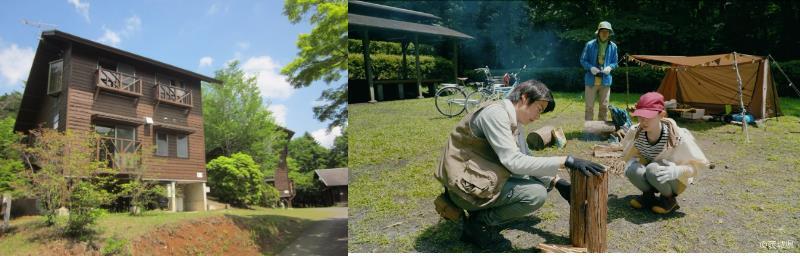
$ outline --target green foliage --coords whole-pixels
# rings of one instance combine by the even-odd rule
[[[158,205],[158,200],[161,198],[166,196],[166,188],[154,182],[145,181],[136,179],[120,185],[121,190],[117,195],[128,197],[131,199],[130,203],[133,208],[130,209],[130,215],[141,215],[142,212],[147,209],[155,208],[154,206]]]
[[[311,33],[298,35],[297,46],[299,50],[298,56],[280,71],[295,88],[308,87],[312,82],[321,80],[329,84],[340,79],[343,73],[348,72],[347,53],[347,0],[285,0],[283,12],[292,23],[298,23],[305,17],[309,17],[309,22],[313,27]],[[320,96],[319,100],[325,102],[322,108],[314,108],[315,117],[322,122],[332,121],[329,127],[340,126],[347,123],[347,112],[346,97],[347,85],[345,84],[335,89],[340,93],[329,92]],[[311,16],[306,14],[312,10]]]
[[[77,194],[78,193],[89,193],[87,186],[99,184],[107,179],[101,179],[97,174],[106,174],[102,177],[112,180],[116,170],[108,169],[105,161],[96,161],[96,144],[99,136],[93,132],[68,130],[63,133],[50,129],[30,130],[31,136],[34,140],[32,147],[22,142],[15,144],[15,148],[21,152],[24,160],[25,167],[24,171],[20,173],[25,182],[21,182],[19,189],[28,196],[38,198],[49,226],[55,224],[55,217],[58,209],[62,207],[78,207],[79,216],[83,210],[100,206],[94,203],[101,202],[101,196]],[[75,219],[76,226],[69,228],[80,232],[81,223],[88,223],[81,219]],[[91,181],[84,181],[73,177],[93,177]],[[38,168],[34,169],[34,163]]]
[[[118,238],[116,236],[107,238],[105,242],[105,246],[101,249],[100,253],[105,256],[114,255],[130,255],[129,247],[129,243],[126,239]]]
[[[374,54],[370,56],[373,74],[374,79],[382,80],[387,79],[402,79],[402,56],[398,55],[382,54]],[[452,61],[446,59],[442,57],[436,56],[420,55],[420,72],[423,79],[434,79],[453,80],[453,74]],[[348,57],[350,62],[349,79],[365,79],[363,56],[362,54],[350,53]],[[413,56],[407,56],[408,77],[414,77],[415,67],[415,60]]]
[[[347,167],[348,145],[347,132],[346,128],[342,130],[342,135],[335,138],[333,148],[330,149],[327,159],[327,168]]]
[[[203,86],[203,103],[206,158],[213,159],[219,156],[228,156],[237,152],[243,152],[249,155],[262,167],[265,172],[274,170],[277,166],[279,153],[285,144],[286,133],[279,129],[271,113],[263,103],[260,92],[257,86],[255,77],[247,77],[240,67],[238,62],[233,61],[226,68],[216,71],[216,78],[222,81],[224,85]]]
[[[0,96],[0,119],[9,118],[16,118],[18,110],[21,104],[22,93],[15,91]]]
[[[273,186],[267,184],[265,189],[264,191],[263,200],[261,204],[262,206],[275,208],[276,207],[277,207],[280,201],[280,192]]]
[[[326,163],[326,159],[328,156],[328,150],[317,143],[315,139],[307,132],[304,135],[294,139],[290,142],[289,147],[288,157],[290,157],[296,162],[299,172],[304,173],[313,172],[313,170],[318,169],[325,168]]]
[[[14,133],[13,129],[15,118],[10,116],[0,119],[0,195],[4,192],[12,192],[15,196],[20,193],[15,193],[14,184],[21,182],[20,173],[24,168],[20,158],[18,150],[14,147],[15,143],[19,142],[20,138],[19,134]],[[0,103],[3,102],[2,97],[7,97],[5,95],[0,97]]]
[[[104,211],[99,207],[112,201],[116,196],[98,186],[98,182],[88,181],[78,181],[76,187],[71,195],[68,207],[70,211],[65,232],[68,236],[78,238],[85,238],[94,234],[92,227],[98,218],[103,215]]]
[[[797,88],[800,84],[800,64],[800,60],[792,60],[794,61],[779,62],[778,65],[772,62],[772,67],[771,72],[778,91],[778,95],[782,97],[800,97],[796,92],[789,87],[789,83],[777,67],[779,64],[780,67],[786,74],[793,83],[793,86]]]
[[[402,55],[402,48],[400,43],[396,42],[370,41],[370,54],[381,54]],[[353,54],[362,54],[362,41],[355,39],[348,39],[348,53]],[[435,48],[431,45],[420,44],[420,55],[435,55]],[[415,47],[413,43],[409,43],[407,47],[406,53],[409,57],[413,56],[414,51]]]
[[[231,157],[221,156],[208,163],[206,167],[209,178],[208,182],[211,189],[211,194],[221,200],[235,205],[242,206],[254,205],[262,203],[267,189],[264,179],[263,173],[250,156],[244,153],[233,153]]]

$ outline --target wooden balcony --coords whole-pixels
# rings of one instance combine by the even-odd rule
[[[129,171],[134,169],[141,165],[142,154],[141,153],[141,142],[134,140],[124,139],[105,137],[101,137],[96,147],[96,159],[99,161],[108,161],[108,167],[121,172]]]
[[[192,94],[192,90],[163,84],[156,84],[156,92],[157,98],[160,103],[165,103],[181,107],[191,108],[193,107]]]
[[[118,94],[135,97],[138,99],[138,97],[142,96],[142,80],[130,75],[114,71],[101,68],[97,69],[95,78],[96,87],[95,98],[101,90],[107,91]]]

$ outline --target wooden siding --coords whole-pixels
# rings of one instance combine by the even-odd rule
[[[205,160],[201,92],[199,80],[172,74],[166,70],[157,70],[154,66],[127,60],[120,56],[98,56],[98,52],[88,48],[74,47],[71,52],[68,87],[67,128],[77,130],[92,130],[92,114],[97,113],[105,113],[139,119],[144,121],[145,117],[152,117],[156,123],[187,127],[196,131],[188,136],[188,158],[179,158],[174,156],[174,142],[170,143],[170,157],[163,157],[155,156],[155,138],[156,134],[153,125],[140,125],[136,127],[136,135],[143,148],[153,150],[152,152],[143,154],[143,161],[151,170],[151,178],[165,180],[188,180],[203,181],[207,180],[205,165]],[[119,95],[109,92],[100,92],[95,99],[95,76],[99,57],[104,59],[113,60],[133,66],[136,71],[136,77],[143,80],[142,96],[138,97],[138,101],[133,97]],[[187,88],[191,89],[193,100],[193,108],[185,108],[164,104],[157,104],[155,81],[156,73],[166,73],[186,82]],[[197,172],[202,172],[202,178],[197,177]]]

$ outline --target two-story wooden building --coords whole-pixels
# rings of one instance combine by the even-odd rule
[[[42,32],[29,75],[15,126],[16,131],[26,132],[40,126],[45,128],[95,131],[101,135],[103,147],[98,147],[98,158],[109,160],[111,167],[120,167],[116,155],[122,152],[135,152],[145,148],[153,148],[155,152],[142,154],[142,161],[151,169],[145,179],[156,180],[166,186],[170,199],[169,208],[174,211],[202,211],[207,209],[205,154],[201,91],[201,82],[222,83],[215,79],[158,61],[56,30]]]

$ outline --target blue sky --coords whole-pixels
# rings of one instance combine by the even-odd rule
[[[283,1],[162,1],[144,0],[134,1],[44,0],[6,2],[0,10],[0,94],[12,91],[23,91],[22,80],[26,79],[41,30],[35,26],[23,24],[23,20],[43,26],[47,29],[56,29],[213,77],[214,71],[223,67],[229,60],[239,60],[243,69],[250,74],[258,78],[262,96],[279,123],[296,132],[295,138],[305,132],[311,133],[324,145],[329,145],[340,130],[336,129],[329,135],[325,131],[326,125],[313,118],[312,108],[320,94],[328,86],[323,82],[317,82],[304,89],[293,89],[278,72],[294,58],[298,51],[295,43],[299,34],[309,32],[312,27],[306,20],[292,25],[282,13]]]

